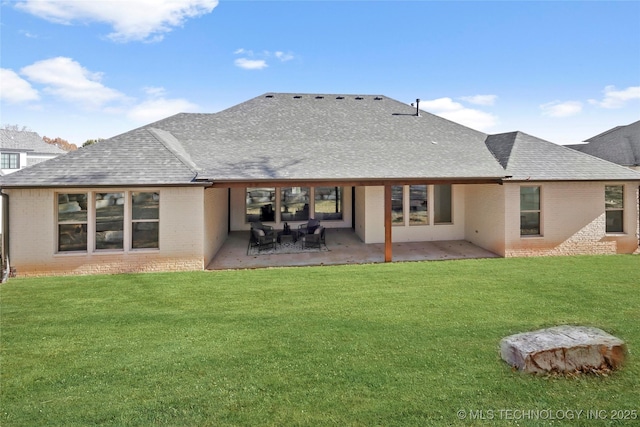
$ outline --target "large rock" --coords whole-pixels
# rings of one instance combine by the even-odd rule
[[[623,341],[597,328],[576,326],[559,326],[531,332],[517,334],[502,339],[500,343],[500,352],[503,360],[522,371],[533,373],[559,372],[563,373],[615,369],[623,363],[626,352],[626,345]]]

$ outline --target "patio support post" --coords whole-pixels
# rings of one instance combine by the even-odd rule
[[[392,223],[391,219],[392,195],[392,186],[387,184],[384,187],[384,217],[385,239],[385,262],[392,262]]]

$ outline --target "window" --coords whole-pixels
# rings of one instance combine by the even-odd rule
[[[409,225],[424,225],[429,223],[428,214],[428,208],[427,185],[411,185],[410,187]]]
[[[2,153],[0,157],[0,161],[1,163],[0,167],[3,169],[20,169],[20,157],[19,153]]]
[[[95,250],[108,249],[123,249],[124,211],[124,193],[120,192],[116,193],[95,193]]]
[[[343,220],[343,187],[315,187],[314,204],[314,218],[320,220]]]
[[[520,209],[521,213],[520,230],[521,236],[537,235],[541,235],[540,218],[541,220],[540,199],[540,187],[520,187]]]
[[[434,185],[434,224],[448,224],[452,223],[452,185]]]
[[[276,193],[275,188],[246,188],[246,218],[247,222],[262,221],[275,221],[275,211],[274,209],[276,201],[275,196]]]
[[[392,186],[391,190],[392,192],[392,196],[391,217],[392,225],[404,225],[403,206],[404,208],[403,197],[404,186]]]
[[[309,213],[310,191],[309,187],[283,187],[280,192],[281,202],[280,209],[281,221],[305,221],[309,219]]]
[[[87,194],[59,193],[57,197],[58,215],[57,213],[58,233],[58,252],[79,251],[87,251]]]
[[[132,222],[131,249],[155,248],[159,248],[159,193],[155,192],[131,192],[132,216]]]
[[[623,198],[623,186],[605,186],[605,201],[606,223],[606,233],[621,233],[624,231],[623,224],[624,209]]]

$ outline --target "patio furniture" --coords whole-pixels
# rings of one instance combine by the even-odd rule
[[[312,234],[320,225],[320,221],[312,218],[306,224],[302,224],[298,226],[298,232],[300,236],[302,236],[308,234]]]
[[[251,230],[253,231],[254,229],[263,230],[266,236],[267,235],[275,235],[275,231],[273,227],[268,225],[263,224],[261,221],[256,221],[251,223]]]
[[[326,244],[325,239],[325,227],[321,226],[317,226],[312,234],[307,234],[302,237],[302,248],[304,249],[307,247],[316,247],[321,250],[322,244]]]
[[[255,228],[251,230],[251,242],[252,246],[257,246],[259,251],[269,248],[275,248],[277,240],[275,233],[266,234],[264,230]]]
[[[289,231],[288,233],[284,231],[282,231],[277,233],[277,241],[280,245],[284,242],[290,241],[295,244],[297,242],[298,238],[298,233],[295,231]]]

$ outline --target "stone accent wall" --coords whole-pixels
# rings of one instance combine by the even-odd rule
[[[514,183],[505,184],[506,209],[506,257],[576,255],[597,255],[623,253],[633,253],[637,247],[638,212],[637,201],[637,185],[633,183],[614,183],[625,186],[625,234],[609,234],[605,233],[604,186],[612,184],[603,182],[553,182],[540,184],[542,193],[542,235],[521,237],[519,229],[520,224],[519,199],[520,184]]]

